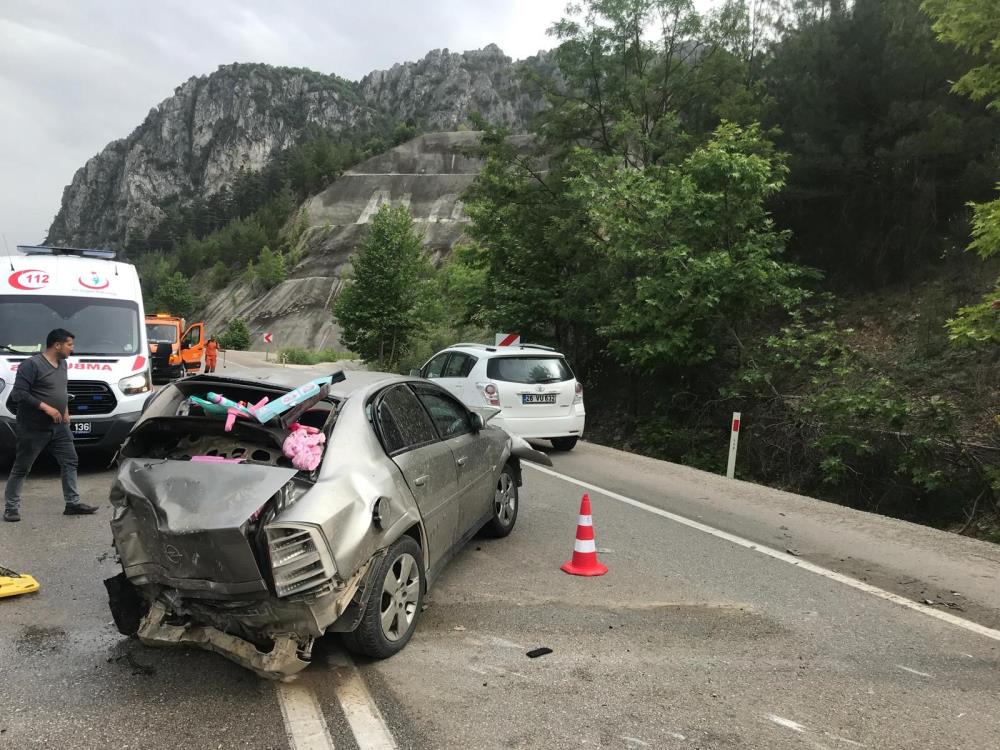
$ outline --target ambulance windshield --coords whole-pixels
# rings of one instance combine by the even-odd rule
[[[136,303],[127,301],[74,297],[35,295],[0,296],[0,343],[5,351],[15,351],[19,353],[33,353],[43,350],[47,333],[56,328],[66,329],[75,336],[74,356],[122,356],[139,354],[141,346],[139,311]]]

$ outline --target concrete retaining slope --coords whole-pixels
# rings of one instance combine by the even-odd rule
[[[367,233],[367,227],[382,203],[408,205],[423,236],[423,245],[436,265],[443,261],[462,238],[468,221],[460,199],[482,167],[482,161],[472,153],[478,143],[478,132],[428,133],[357,165],[304,204],[310,224],[300,243],[302,258],[283,283],[265,294],[255,294],[236,281],[220,292],[207,307],[204,316],[210,332],[218,334],[233,317],[245,317],[252,331],[274,333],[274,347],[339,348],[340,330],[330,314],[330,304],[339,292],[350,257]],[[515,143],[524,147],[529,144],[529,136],[514,136]],[[255,337],[253,349],[263,349],[259,337]]]

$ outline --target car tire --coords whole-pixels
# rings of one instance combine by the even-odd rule
[[[493,506],[493,515],[483,530],[485,535],[495,538],[502,538],[508,536],[514,528],[517,518],[519,506],[518,488],[515,476],[510,464],[504,466],[498,478],[494,492]]]
[[[578,437],[574,436],[569,436],[567,437],[563,437],[551,438],[551,442],[554,449],[558,451],[569,451],[574,448],[578,441]]]
[[[353,653],[377,659],[387,658],[402,650],[414,632],[421,610],[425,585],[425,576],[422,549],[411,536],[403,536],[390,546],[386,555],[379,560],[361,621],[356,629],[341,636],[344,646]]]

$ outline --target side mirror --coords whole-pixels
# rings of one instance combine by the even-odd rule
[[[485,428],[485,421],[482,415],[477,412],[471,412],[471,421],[473,429],[477,432]]]
[[[421,376],[421,372],[419,369],[415,368],[411,368],[409,371],[409,376],[412,377],[419,377]]]

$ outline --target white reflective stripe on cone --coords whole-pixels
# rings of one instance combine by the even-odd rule
[[[578,526],[592,526],[592,515],[578,515]]]
[[[582,540],[576,539],[574,546],[574,551],[582,553],[596,553],[596,545],[594,540]]]

